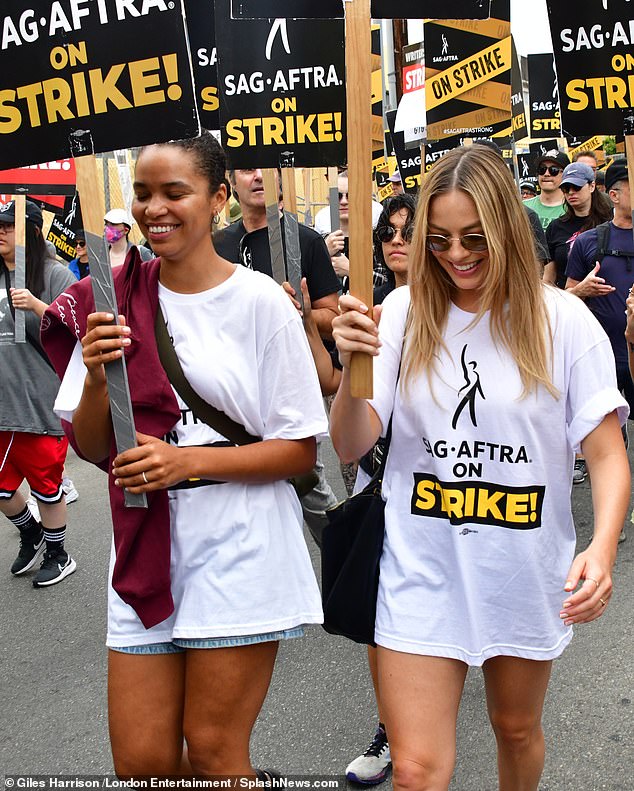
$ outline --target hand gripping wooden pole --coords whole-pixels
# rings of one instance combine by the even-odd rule
[[[368,98],[371,94],[371,29],[370,0],[351,0],[345,4],[346,20],[347,140],[349,183],[349,229],[350,293],[364,302],[371,311],[373,303],[373,282],[372,219],[371,140],[372,110]],[[372,371],[373,357],[362,353],[354,353],[351,363],[351,393],[353,397],[371,398],[373,393]]]

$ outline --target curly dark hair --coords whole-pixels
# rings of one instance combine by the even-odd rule
[[[390,225],[390,218],[396,213],[403,209],[407,210],[409,223],[413,222],[416,210],[416,201],[411,195],[404,193],[387,198],[383,203],[383,210],[377,222],[373,237],[374,247],[374,256],[375,260],[381,267],[386,276],[387,281],[394,287],[395,285],[395,278],[394,274],[385,263],[382,246],[377,234],[379,230]]]
[[[190,153],[194,156],[200,174],[208,180],[210,194],[214,194],[222,184],[226,184],[226,158],[224,150],[213,134],[203,129],[201,136],[180,140],[172,141],[160,145],[166,145],[178,147]],[[145,146],[140,149],[140,153],[150,146]]]

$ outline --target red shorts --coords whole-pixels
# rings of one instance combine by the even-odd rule
[[[0,499],[10,499],[26,478],[33,496],[40,501],[53,504],[61,501],[63,495],[62,488],[63,471],[68,447],[68,440],[64,437],[18,432],[0,431]]]

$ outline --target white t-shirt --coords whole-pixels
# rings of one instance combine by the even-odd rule
[[[475,316],[451,306],[445,338],[448,351],[440,351],[432,394],[426,376],[418,377],[407,396],[395,385],[409,300],[409,287],[397,288],[384,302],[380,331],[383,347],[375,360],[373,405],[385,430],[393,409],[392,438],[384,481],[386,532],[381,564],[375,640],[379,645],[402,652],[453,658],[475,666],[498,654],[546,661],[560,655],[573,634],[559,616],[565,596],[563,588],[576,546],[570,499],[574,453],[583,439],[615,408],[624,422],[628,407],[616,388],[614,360],[607,336],[580,299],[546,288],[546,301],[553,328],[554,362],[553,382],[561,394],[557,401],[543,388],[522,400],[519,372],[508,352],[491,340],[488,314],[475,326],[469,327]]]
[[[314,230],[323,236],[331,233],[331,224],[330,209],[328,206],[319,210],[315,216],[314,226]],[[382,205],[376,201],[372,200],[372,227],[375,229],[383,209]]]
[[[171,555],[171,582],[175,611],[168,619],[146,631],[133,609],[122,601],[110,584],[109,593],[108,646],[120,647],[168,641],[175,637],[192,638],[235,636],[266,633],[322,621],[320,595],[303,535],[301,508],[293,487],[285,480],[263,485],[226,483],[170,491]],[[159,301],[186,377],[200,396],[263,439],[300,439],[326,433],[327,422],[313,361],[299,316],[286,295],[269,277],[238,265],[233,275],[218,287],[196,294],[173,293],[159,284]],[[191,411],[177,396],[183,415],[167,439],[178,446],[206,445],[225,439],[203,422],[195,422]],[[85,374],[75,362],[68,367],[55,408],[66,418],[78,404]],[[110,576],[115,560],[114,547],[111,556]]]

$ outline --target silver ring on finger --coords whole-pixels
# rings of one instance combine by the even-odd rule
[[[142,472],[142,477],[145,483],[145,484],[149,484],[149,481],[146,475],[145,471]]]

